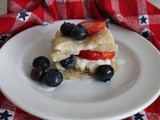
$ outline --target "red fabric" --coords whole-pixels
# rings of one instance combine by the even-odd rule
[[[72,2],[66,1],[66,6],[67,18],[71,19],[75,19],[73,18],[78,19],[84,18],[84,14],[83,11],[81,11],[83,8],[82,2],[80,1],[74,1]],[[76,7],[77,10],[75,10]]]
[[[14,35],[24,30],[33,26],[41,24],[42,25],[47,23],[51,23],[59,19],[76,19],[91,18],[99,20],[111,18],[111,22],[115,22],[120,25],[126,28],[133,30],[142,35],[146,38],[157,47],[158,50],[160,50],[160,9],[154,6],[146,0],[8,0],[8,10],[7,8],[8,14],[6,15],[2,15],[0,18],[0,46],[6,42],[10,38]],[[37,118],[21,110],[15,106],[0,93],[0,112],[4,112],[4,110],[8,110],[8,112],[14,116],[14,120],[40,120],[40,118]],[[160,120],[160,97],[154,103],[143,111],[141,112],[145,114],[142,118],[146,117],[149,120]],[[137,119],[135,115],[127,119]],[[142,120],[144,119],[138,118]]]

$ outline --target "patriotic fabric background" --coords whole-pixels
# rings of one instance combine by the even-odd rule
[[[7,14],[0,17],[0,47],[10,38],[16,34],[26,29],[36,25],[46,25],[60,19],[78,19],[91,18],[99,20],[104,20],[108,21],[112,23],[118,24],[124,27],[135,31],[140,34],[146,38],[160,51],[160,9],[154,6],[146,0],[8,0],[8,5]],[[41,119],[33,116],[25,112],[11,103],[1,92],[0,94],[0,120],[41,120]],[[126,119],[127,120],[160,120],[160,96],[154,103],[144,110]]]

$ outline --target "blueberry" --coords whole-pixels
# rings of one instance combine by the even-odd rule
[[[60,30],[63,36],[71,36],[71,30],[77,25],[73,24],[72,24],[68,22],[67,23],[65,22],[61,25]]]
[[[48,86],[50,87],[54,87],[59,86],[62,82],[63,80],[63,76],[61,72],[57,69],[49,69],[46,73],[43,78],[44,83]]]
[[[71,55],[71,56],[65,59],[60,61],[60,62],[62,66],[63,67],[67,69],[73,68],[75,66],[76,62],[75,56],[73,55]]]
[[[49,59],[43,56],[39,56],[41,57],[38,57],[34,59],[32,64],[34,68],[35,67],[38,66],[44,68],[42,69],[47,70],[49,68],[50,64],[50,63]]]
[[[38,66],[36,67],[35,67],[32,69],[30,74],[32,79],[37,81],[41,81],[43,77],[44,73],[44,69]]]
[[[96,69],[94,74],[95,78],[99,81],[106,82],[106,81],[110,81],[114,74],[114,70],[112,66],[108,65],[102,65],[100,66]]]
[[[71,34],[71,35],[75,40],[80,41],[85,39],[86,37],[87,39],[88,33],[88,32],[86,28],[81,25],[78,25],[72,29]]]

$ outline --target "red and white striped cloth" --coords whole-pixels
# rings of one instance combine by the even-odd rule
[[[78,19],[91,18],[99,20],[108,20],[108,18],[111,18],[111,22],[118,24],[128,29],[135,31],[143,36],[156,46],[157,49],[160,50],[160,9],[154,6],[146,0],[8,0],[8,14],[0,16],[0,47],[10,38],[16,34],[26,29],[36,25],[46,25],[60,19]],[[25,112],[18,108],[14,105],[0,92],[0,120],[41,120],[41,119],[33,116]],[[129,120],[160,120],[160,96],[153,104],[144,110],[126,119]]]

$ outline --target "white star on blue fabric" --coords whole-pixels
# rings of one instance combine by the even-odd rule
[[[142,25],[148,25],[149,24],[148,15],[140,15],[139,18],[139,24]]]
[[[29,21],[28,20],[31,14],[30,12],[25,12],[27,11],[23,10],[19,12],[17,18],[19,20],[23,22]]]

